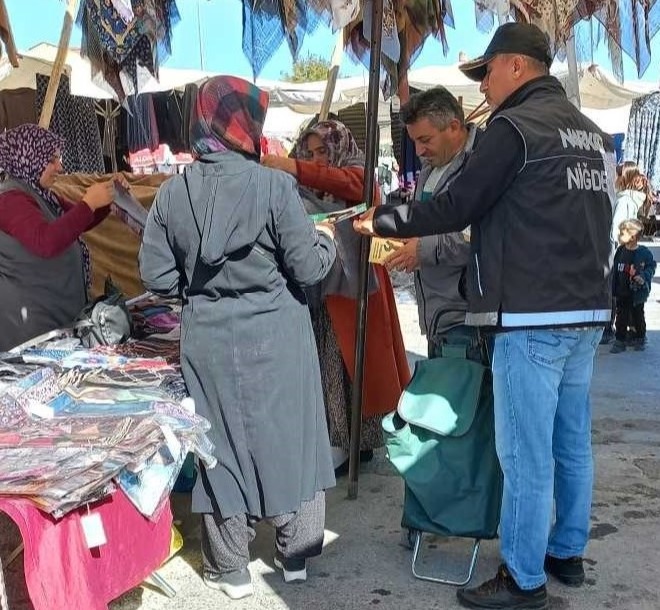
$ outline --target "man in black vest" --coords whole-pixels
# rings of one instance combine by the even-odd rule
[[[469,78],[479,81],[492,113],[482,140],[463,171],[446,192],[423,204],[384,206],[368,212],[353,224],[358,232],[403,238],[462,230],[471,224],[471,258],[467,281],[468,301],[467,323],[496,330],[493,363],[497,451],[504,475],[500,536],[503,562],[495,577],[479,587],[457,591],[460,603],[468,608],[547,609],[546,571],[568,586],[580,586],[584,581],[582,558],[588,539],[593,477],[589,392],[595,351],[610,316],[609,259],[615,151],[611,139],[569,103],[560,83],[548,74],[552,59],[547,39],[538,27],[510,22],[500,27],[482,57],[460,67]]]

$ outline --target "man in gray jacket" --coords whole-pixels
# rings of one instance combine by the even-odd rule
[[[427,336],[430,357],[437,355],[442,344],[468,341],[476,346],[476,330],[465,326],[466,301],[464,287],[466,270],[470,255],[469,230],[410,239],[387,259],[386,266],[391,270],[414,272],[416,296],[421,330]],[[437,87],[414,95],[401,109],[400,117],[415,145],[417,154],[423,162],[423,168],[416,185],[415,200],[422,203],[446,191],[451,183],[462,171],[481,133],[475,125],[465,123],[463,110],[455,97],[445,87]]]

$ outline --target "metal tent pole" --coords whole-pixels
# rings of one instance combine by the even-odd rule
[[[360,460],[360,447],[366,330],[367,318],[369,255],[370,239],[363,236],[361,240],[357,324],[356,332],[355,369],[351,406],[351,432],[350,439],[348,499],[356,499],[358,494],[358,475]],[[378,152],[378,113],[383,19],[383,0],[372,0],[372,20],[371,47],[367,112],[367,137],[364,182],[364,199],[370,208],[374,202],[375,171]]]

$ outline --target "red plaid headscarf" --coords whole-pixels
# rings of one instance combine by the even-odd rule
[[[269,100],[269,94],[248,81],[233,76],[217,76],[208,80],[200,87],[191,119],[191,141],[193,151],[200,155],[231,149],[253,157],[260,157],[260,140]]]

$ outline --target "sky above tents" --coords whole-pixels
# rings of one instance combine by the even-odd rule
[[[230,73],[247,78],[252,78],[251,68],[242,51],[242,2],[238,0],[178,0],[177,4],[183,20],[174,28],[173,55],[164,65],[174,68],[203,69],[208,71]],[[61,0],[5,0],[18,49],[25,50],[41,42],[58,43],[66,3]],[[478,31],[475,25],[473,1],[465,0],[454,0],[453,7],[457,29],[447,28],[449,52],[445,58],[440,43],[435,40],[428,40],[414,67],[455,64],[461,51],[472,57],[478,56],[485,48],[491,36]],[[321,24],[315,32],[305,38],[300,55],[305,56],[309,52],[330,58],[337,38],[327,26]],[[280,80],[282,73],[290,71],[292,62],[288,48],[284,44],[267,65],[260,76],[267,79]],[[651,65],[642,79],[660,83],[660,34],[653,40]],[[362,74],[364,68],[345,57],[342,66],[342,75],[349,76]],[[592,60],[607,69],[610,65],[605,44],[601,44]],[[625,79],[637,79],[634,63],[626,58],[624,62]],[[72,33],[71,46],[79,46],[81,33],[77,25]],[[587,40],[589,24],[580,25]]]

